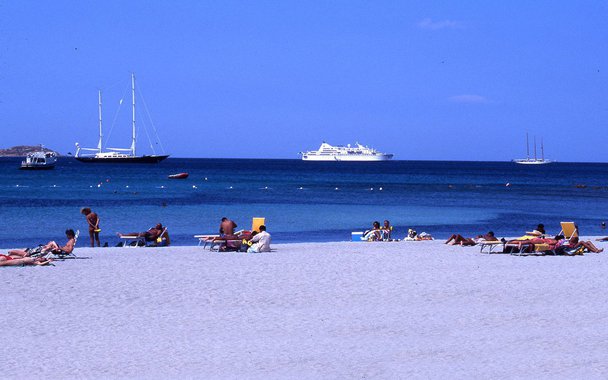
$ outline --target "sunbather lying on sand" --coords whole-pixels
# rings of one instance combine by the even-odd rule
[[[534,248],[534,245],[541,244],[548,244],[552,250],[559,246],[564,244],[564,236],[557,236],[554,238],[541,238],[541,237],[526,239],[515,239],[507,241],[507,245],[512,246],[516,246],[518,251],[521,251],[524,247],[527,252],[532,252]]]
[[[41,257],[37,258],[27,257],[22,257],[15,255],[8,255],[0,254],[0,266],[15,266],[38,265],[47,265],[53,260],[47,259]]]
[[[46,245],[42,247],[41,253],[47,253],[51,252],[57,254],[68,254],[72,253],[75,245],[75,232],[71,229],[67,229],[65,233],[68,240],[64,246],[60,246],[54,241],[49,241]],[[31,256],[31,251],[27,250],[10,250],[9,255],[23,258]]]
[[[478,235],[475,239],[471,238],[466,238],[459,234],[454,234],[444,243],[450,245],[473,246],[479,243],[489,241],[499,241],[495,236],[493,231],[489,231],[489,232],[483,235]]]
[[[472,246],[473,246],[477,244],[472,238],[466,238],[459,234],[454,234],[450,236],[450,238],[444,243],[450,245]]]
[[[417,241],[430,240],[434,240],[434,238],[429,234],[425,232],[421,232],[419,235],[415,229],[409,228],[407,236],[402,240],[407,241]]]
[[[518,249],[522,251],[522,247],[527,249],[530,253],[533,249],[534,245],[541,244],[548,244],[551,249],[555,249],[558,254],[563,254],[567,250],[573,250],[582,247],[590,252],[599,253],[604,251],[598,248],[590,241],[579,241],[579,237],[573,237],[569,240],[565,239],[563,235],[559,235],[554,238],[536,238],[524,240],[512,240],[506,243],[512,245],[517,245]]]

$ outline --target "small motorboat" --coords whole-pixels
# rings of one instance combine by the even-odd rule
[[[178,174],[173,174],[168,176],[169,179],[184,179],[188,178],[189,174],[187,173],[176,173]]]
[[[57,160],[57,156],[55,152],[42,150],[41,146],[41,150],[28,154],[25,159],[21,163],[20,169],[25,170],[45,170],[52,169],[55,167]]]

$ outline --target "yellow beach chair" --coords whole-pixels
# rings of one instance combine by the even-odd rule
[[[570,240],[573,237],[578,237],[578,230],[574,222],[560,222],[562,230],[560,231],[559,235],[563,235],[566,239]]]
[[[252,221],[252,227],[251,231],[260,232],[259,229],[259,228],[261,225],[265,225],[265,218],[263,217],[254,217]]]

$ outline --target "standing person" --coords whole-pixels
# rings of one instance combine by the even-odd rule
[[[247,252],[249,253],[270,252],[271,235],[267,232],[265,225],[259,226],[259,232],[249,240],[253,243],[248,249]]]
[[[97,246],[100,247],[99,233],[101,230],[99,227],[99,218],[97,214],[91,211],[91,209],[87,207],[81,209],[81,214],[85,215],[88,225],[88,229],[91,243],[91,247],[95,247],[95,241],[97,242]]]
[[[231,220],[226,217],[222,217],[220,225],[219,228],[219,232],[220,236],[230,236],[234,235],[234,230],[237,226],[237,224]]]

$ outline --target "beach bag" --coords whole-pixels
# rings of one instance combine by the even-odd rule
[[[25,250],[31,258],[32,257],[38,257],[44,254],[43,249],[44,246],[42,245],[38,245],[38,246],[33,248],[29,248]]]
[[[568,248],[564,249],[564,253],[567,255],[571,256],[578,255],[583,255],[585,248],[582,246],[581,246],[577,248]]]

